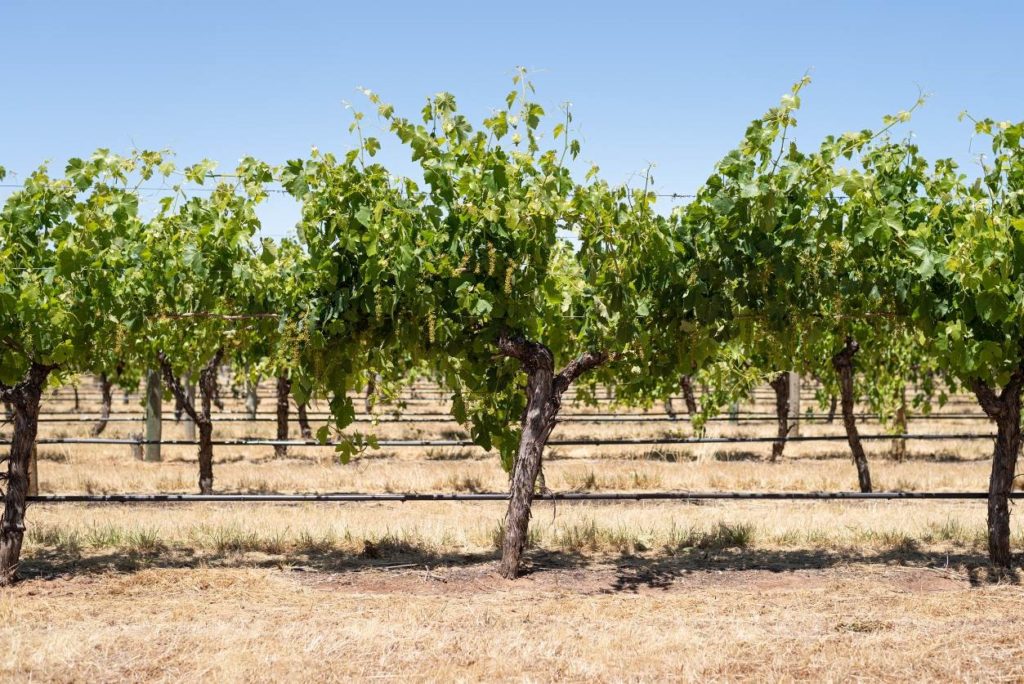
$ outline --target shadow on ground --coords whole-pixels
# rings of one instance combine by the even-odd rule
[[[974,587],[996,582],[1020,585],[1022,576],[1016,569],[1007,573],[994,571],[982,553],[949,553],[897,550],[869,554],[798,549],[774,550],[745,548],[717,550],[687,549],[661,553],[606,555],[532,549],[525,558],[523,576],[536,579],[551,574],[594,569],[612,575],[603,592],[632,592],[670,589],[674,584],[715,573],[726,573],[742,584],[744,577],[772,573],[808,576],[818,571],[857,566],[893,567],[948,570],[966,579]],[[235,551],[199,552],[183,547],[162,547],[147,553],[127,552],[75,553],[57,549],[35,549],[23,562],[18,575],[23,579],[61,579],[76,575],[116,572],[135,572],[147,569],[234,568],[288,568],[338,574],[379,569],[474,569],[482,573],[495,573],[499,553],[442,553],[407,542],[366,542],[360,553],[335,549],[298,549],[274,553]]]

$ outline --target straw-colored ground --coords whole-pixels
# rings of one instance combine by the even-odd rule
[[[416,680],[895,679],[1024,679],[1024,640],[1018,627],[1024,596],[1014,575],[994,582],[985,568],[984,502],[908,502],[731,502],[703,505],[673,503],[537,504],[532,527],[529,575],[513,584],[497,578],[495,559],[504,508],[500,503],[350,504],[34,505],[29,511],[23,582],[0,593],[0,668],[12,680],[153,680],[412,679]],[[782,464],[765,463],[770,444],[686,447],[555,447],[545,465],[546,484],[552,490],[850,490],[857,482],[843,442],[790,444]],[[217,447],[215,487],[228,492],[356,491],[501,491],[507,482],[495,458],[473,449],[371,451],[347,466],[334,463],[329,449],[292,448],[288,459],[275,459],[270,447]],[[135,462],[126,446],[41,446],[41,492],[195,491],[196,467],[191,447],[164,447],[164,463]],[[877,489],[984,490],[991,443],[951,441],[912,443],[905,463],[887,458],[888,441],[868,444]],[[565,424],[552,438],[687,435],[685,423]],[[454,436],[452,424],[370,426],[381,438]],[[990,432],[986,420],[914,421],[911,432]],[[271,436],[273,424],[221,423],[216,437]],[[775,425],[714,423],[711,435],[771,435]],[[40,436],[86,435],[89,423],[46,424]],[[802,426],[802,434],[842,434],[839,423]],[[104,437],[139,432],[138,424],[111,423]],[[68,391],[48,400],[45,411],[69,410]],[[1015,520],[1014,548],[1024,548],[1024,528]],[[168,424],[164,438],[182,438],[181,427]],[[946,412],[978,411],[965,401]],[[137,404],[117,405],[115,411],[137,411]],[[413,412],[439,407],[419,402]]]

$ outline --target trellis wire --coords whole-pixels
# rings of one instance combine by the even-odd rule
[[[848,441],[846,435],[821,435],[817,436],[761,437],[715,437],[576,439],[549,440],[546,446],[616,446],[754,443],[795,442],[831,442]],[[82,445],[136,445],[197,446],[200,442],[193,440],[158,440],[72,437],[52,438],[43,437],[36,440],[37,445],[77,444]],[[922,441],[952,440],[956,441],[991,440],[997,436],[993,433],[905,434],[876,434],[860,435],[861,441],[891,440]],[[234,440],[214,440],[209,443],[213,446],[285,446],[308,447],[334,447],[340,443],[332,441],[324,443],[312,440],[238,439]],[[479,446],[469,439],[451,439],[447,440],[377,440],[377,446],[381,448],[434,447],[471,447]],[[11,440],[2,440],[0,445],[11,445]]]
[[[506,493],[300,493],[294,494],[64,494],[30,496],[26,499],[32,503],[191,503],[246,502],[286,503],[319,502],[357,503],[368,502],[507,501],[510,495]],[[898,500],[985,500],[989,495],[985,492],[720,492],[546,492],[535,495],[534,500],[546,501],[660,501],[761,500],[771,501]],[[1014,499],[1024,498],[1024,492],[1011,492],[1008,497]]]

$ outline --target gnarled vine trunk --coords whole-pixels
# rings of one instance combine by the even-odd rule
[[[689,417],[693,421],[696,417],[699,411],[693,387],[692,378],[688,375],[681,376],[680,384],[682,393]]]
[[[368,379],[364,403],[364,409],[366,414],[371,414],[374,406],[377,388],[377,384],[380,376],[374,372]]]
[[[163,352],[158,353],[164,378],[176,398],[182,402],[183,409],[197,426],[199,434],[198,459],[199,463],[199,492],[205,495],[213,493],[213,471],[212,462],[213,458],[211,404],[217,391],[217,371],[224,352],[219,348],[200,373],[199,384],[201,403],[200,411],[195,408],[194,401],[190,401],[186,390],[175,373],[169,360]]]
[[[971,381],[971,387],[987,416],[996,422],[997,430],[988,493],[988,541],[990,560],[995,567],[1008,570],[1011,566],[1009,494],[1012,490],[1017,459],[1021,448],[1021,393],[1024,388],[1024,369],[1017,369],[999,395],[982,380]]]
[[[289,397],[291,389],[291,381],[284,375],[277,377],[276,395],[277,440],[287,440],[289,436],[289,429],[288,425],[289,415]],[[287,454],[287,446],[283,445],[275,445],[274,449],[276,457],[285,457]]]
[[[833,394],[830,399],[830,405],[828,413],[826,419],[826,423],[829,424],[835,423],[834,422],[837,410],[838,397]]]
[[[16,576],[25,529],[26,498],[30,491],[31,465],[37,432],[41,397],[48,377],[54,367],[33,363],[21,381],[12,387],[0,386],[4,400],[10,402],[13,409],[14,433],[7,462],[7,470],[4,494],[4,508],[0,526],[0,586],[6,586],[13,582]]]
[[[94,437],[101,435],[107,426],[111,410],[112,402],[112,382],[105,373],[101,373],[99,379],[101,396],[100,419],[91,427],[91,433]]]
[[[695,426],[699,413],[699,409],[695,394],[691,376],[687,375],[683,375],[680,380],[680,385],[682,393],[691,425]],[[705,433],[704,427],[696,431],[697,436],[702,437]]]
[[[196,441],[196,425],[189,416],[185,414],[182,421],[185,440],[192,441]],[[190,374],[186,374],[182,376],[182,382],[184,386],[187,400],[194,405],[196,389],[195,384],[191,381]]]
[[[299,424],[301,437],[308,440],[313,438],[313,432],[309,423],[307,413],[307,405],[303,403],[304,404],[298,404],[297,411],[297,420]]]
[[[774,377],[769,383],[775,393],[775,401],[777,421],[777,437],[772,446],[771,462],[776,462],[783,454],[787,438],[789,434],[789,424],[790,382],[788,373],[783,372]]]
[[[585,353],[570,363],[558,374],[554,374],[554,361],[552,353],[545,345],[530,341],[520,335],[510,336],[504,335],[499,338],[498,347],[504,355],[518,360],[527,376],[527,406],[523,420],[520,441],[512,472],[500,571],[506,579],[518,578],[522,555],[527,539],[531,507],[545,445],[554,427],[561,404],[561,397],[576,378],[605,361],[606,355],[602,353]]]
[[[853,359],[859,349],[859,345],[853,338],[848,336],[845,341],[843,349],[833,356],[832,363],[839,377],[842,417],[848,441],[857,470],[859,484],[861,492],[872,492],[872,487],[868,462],[860,439],[855,417],[854,372]]]

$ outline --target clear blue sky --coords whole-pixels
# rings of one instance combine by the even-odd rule
[[[747,122],[769,107],[808,69],[815,81],[805,94],[798,139],[812,145],[825,133],[877,126],[882,115],[910,106],[920,87],[932,95],[910,126],[928,156],[954,156],[970,164],[970,128],[956,119],[960,110],[1001,119],[1024,119],[1024,54],[1019,41],[1024,5],[1018,2],[805,2],[619,3],[517,2],[498,3],[302,2],[0,0],[0,164],[22,174],[47,159],[60,167],[69,156],[83,155],[102,145],[123,152],[135,147],[173,148],[183,164],[209,156],[228,168],[247,153],[275,163],[307,153],[310,146],[347,150],[349,116],[341,102],[364,103],[357,86],[371,87],[408,116],[416,116],[426,96],[441,90],[452,91],[475,121],[501,103],[516,64],[532,68],[539,98],[552,112],[561,101],[572,101],[583,142],[583,159],[597,161],[610,181],[624,182],[653,162],[659,192],[692,192],[740,137]],[[277,199],[263,211],[268,235],[290,233],[296,213],[285,199]],[[368,116],[370,130],[380,128],[374,117]]]

